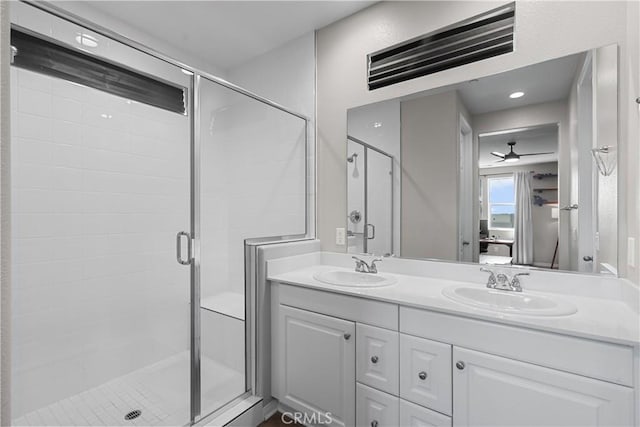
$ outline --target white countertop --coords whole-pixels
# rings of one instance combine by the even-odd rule
[[[336,270],[353,271],[353,269],[328,265],[314,265],[283,272],[279,268],[274,275],[268,274],[268,280],[320,290],[382,301],[409,307],[418,308],[516,326],[632,346],[640,346],[640,316],[620,299],[604,298],[528,291],[524,283],[524,291],[548,296],[553,295],[568,301],[577,307],[577,313],[568,316],[544,317],[507,314],[484,309],[475,308],[452,300],[442,295],[442,289],[459,284],[466,287],[484,287],[476,283],[393,273],[380,272],[380,274],[397,278],[398,282],[391,286],[371,288],[336,286],[323,283],[313,278],[314,273],[323,270]]]

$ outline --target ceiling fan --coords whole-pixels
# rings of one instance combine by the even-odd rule
[[[519,154],[513,151],[516,144],[515,140],[507,143],[510,149],[510,153],[504,154],[496,151],[489,153],[492,155],[502,159],[497,162],[516,162],[520,160],[520,157],[525,156],[542,155],[549,154],[553,154],[553,152],[543,152],[523,154]]]

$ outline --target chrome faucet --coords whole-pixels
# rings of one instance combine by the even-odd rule
[[[354,256],[352,256],[356,263],[355,271],[358,272],[375,274],[378,273],[376,263],[383,260],[380,258],[376,258],[371,261],[371,264],[369,264],[361,258]]]
[[[530,273],[528,272],[517,273],[510,277],[504,273],[496,273],[488,268],[481,267],[481,271],[490,273],[486,286],[487,288],[499,290],[509,291],[522,292],[522,288],[521,283],[519,276],[530,275]]]

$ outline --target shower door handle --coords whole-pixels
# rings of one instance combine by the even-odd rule
[[[367,228],[366,235],[366,239],[375,239],[375,226],[376,225],[368,223],[370,224],[366,224],[366,230]],[[372,232],[369,235],[369,227],[370,227]]]
[[[176,238],[176,257],[178,262],[182,265],[190,265],[192,258],[192,242],[190,234],[187,232],[182,231],[177,233]],[[182,252],[182,237],[186,237],[187,241],[187,259],[183,261]]]

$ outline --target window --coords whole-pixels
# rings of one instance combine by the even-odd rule
[[[488,178],[488,203],[489,225],[490,229],[514,229],[515,205],[515,197],[514,178],[512,174],[511,176],[496,177]]]

